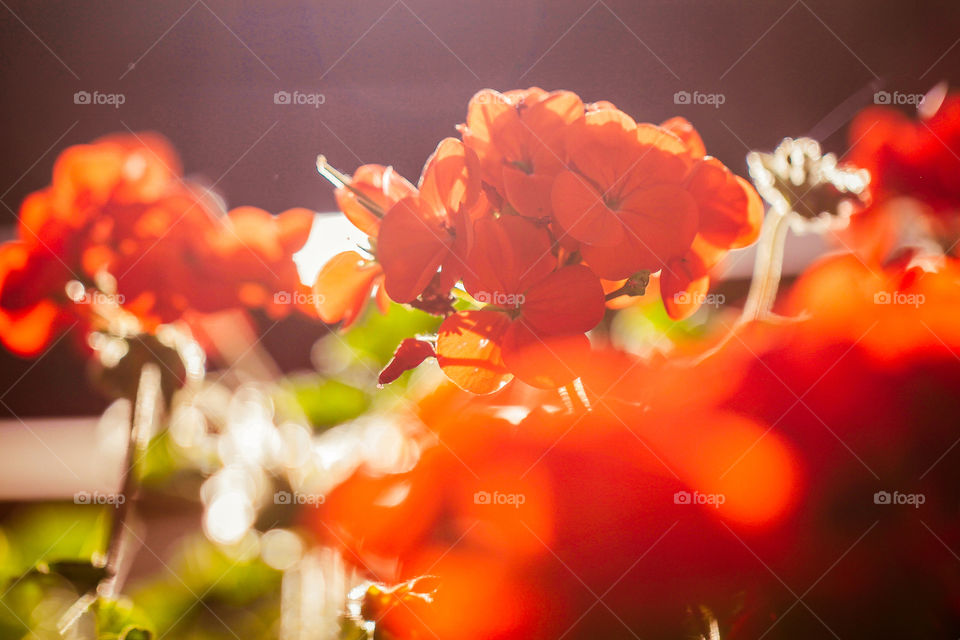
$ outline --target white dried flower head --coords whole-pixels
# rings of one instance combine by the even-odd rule
[[[833,153],[823,154],[818,142],[810,138],[785,138],[773,153],[750,152],[747,157],[749,172],[760,194],[777,213],[790,216],[791,228],[798,233],[823,231],[844,226],[857,205],[862,203],[861,196],[870,182],[867,170],[841,166]]]

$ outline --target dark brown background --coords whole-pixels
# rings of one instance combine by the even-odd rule
[[[504,89],[534,85],[575,90],[587,100],[609,99],[641,120],[658,121],[678,113],[695,122],[711,153],[742,173],[746,148],[771,148],[785,135],[816,134],[833,150],[844,152],[844,127],[855,110],[872,102],[874,89],[921,93],[940,80],[960,81],[960,2],[800,0],[779,2],[695,0],[660,1],[580,0],[478,1],[422,0],[229,2],[218,0],[40,2],[36,0],[1,0],[0,5],[3,152],[0,156],[0,216],[11,225],[22,197],[47,183],[58,150],[115,131],[152,129],[167,135],[181,152],[187,172],[216,183],[230,205],[256,205],[275,212],[296,205],[328,210],[333,204],[329,189],[313,171],[314,158],[319,151],[348,172],[361,162],[391,163],[413,180],[431,149],[462,119],[467,100],[480,87]],[[66,339],[36,365],[2,354],[0,364],[0,399],[19,415],[95,412],[103,403],[86,388],[80,362]],[[268,345],[288,368],[305,364],[305,345],[321,330],[301,325],[275,329]],[[725,94],[722,107],[675,105],[673,97],[677,90]],[[73,104],[74,92],[124,93],[126,102],[119,107]],[[273,104],[277,90],[324,94],[321,107]]]

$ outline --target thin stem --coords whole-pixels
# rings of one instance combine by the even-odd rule
[[[319,173],[337,188],[345,188],[352,192],[356,197],[360,204],[378,218],[382,218],[386,214],[381,207],[364,193],[358,189],[352,186],[352,178],[341,172],[327,162],[325,156],[319,155],[316,162],[316,166]]]
[[[782,271],[785,242],[789,226],[789,215],[771,209],[765,218],[757,248],[753,274],[750,288],[740,321],[740,324],[764,318],[770,314],[776,298]]]
[[[112,524],[107,550],[104,576],[93,590],[83,595],[60,618],[58,626],[61,635],[65,635],[98,598],[116,598],[121,589],[132,560],[134,551],[131,538],[130,524],[135,518],[140,486],[136,468],[149,442],[162,401],[161,382],[161,371],[155,363],[148,363],[143,366],[136,394],[133,400],[131,423],[126,451],[120,494],[122,498],[117,507],[117,512]]]

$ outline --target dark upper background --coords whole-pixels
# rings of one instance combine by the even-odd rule
[[[312,168],[318,151],[346,172],[366,162],[389,163],[413,180],[436,143],[462,120],[468,98],[479,88],[568,88],[590,101],[608,99],[641,120],[657,122],[677,113],[695,122],[711,153],[742,174],[746,148],[771,148],[785,135],[817,134],[832,151],[845,152],[845,126],[854,111],[872,101],[874,89],[921,94],[941,79],[960,83],[960,3],[859,0],[733,1],[705,0],[408,0],[233,2],[214,0],[39,2],[35,0],[1,0],[0,9],[0,73],[2,77],[0,183],[2,227],[11,227],[23,196],[47,184],[55,155],[64,147],[116,131],[156,130],[167,136],[180,151],[187,172],[215,183],[230,205],[254,205],[276,212],[296,205],[325,210],[333,207],[331,191]],[[23,415],[95,412],[103,403],[87,389],[80,363],[67,339],[36,364],[0,354],[0,411]],[[297,324],[267,340],[288,367],[304,364],[307,343],[321,330]],[[78,91],[124,94],[123,106],[74,105],[73,94]],[[324,94],[322,106],[274,105],[273,94],[280,91]],[[722,107],[674,104],[674,92],[723,93]]]

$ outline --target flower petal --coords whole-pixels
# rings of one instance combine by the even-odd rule
[[[636,266],[630,273],[643,269],[657,271],[672,257],[683,255],[690,246],[697,233],[698,213],[696,203],[690,194],[680,187],[662,185],[632,193],[622,204],[620,215],[626,226],[625,236],[636,246]]]
[[[370,298],[375,281],[383,273],[379,264],[363,259],[357,252],[348,251],[336,255],[322,268],[312,290],[317,294],[316,307],[321,320],[329,325],[343,321],[343,328],[349,327],[361,314]]]
[[[427,358],[436,356],[433,346],[428,342],[411,338],[407,338],[402,341],[395,351],[391,360],[385,368],[380,372],[378,380],[380,385],[385,385],[397,379],[401,374],[418,366]]]
[[[449,253],[449,234],[421,199],[410,197],[400,201],[389,210],[382,221],[378,243],[377,257],[384,269],[386,293],[396,302],[405,303],[415,299],[426,288]]]
[[[607,247],[615,245],[622,241],[624,229],[621,223],[604,202],[602,194],[590,185],[584,177],[569,171],[559,173],[555,180],[552,191],[552,202],[555,217],[569,235],[579,241],[587,244]]]
[[[465,147],[461,141],[454,138],[444,138],[426,163],[421,180],[420,191],[421,200],[437,219],[450,222],[453,214],[473,204],[478,196],[480,186],[479,161],[475,152]]]
[[[732,247],[742,247],[754,241],[758,235],[763,213],[763,209],[757,193],[748,183],[734,174],[715,158],[708,157],[697,163],[693,169],[687,183],[687,188],[697,203],[699,211],[699,232],[709,242],[717,246]]]
[[[510,372],[525,383],[538,388],[556,388],[569,383],[577,377],[575,365],[584,359],[582,354],[590,350],[590,343],[585,335],[548,336],[540,335],[522,320],[511,323],[504,337],[502,350],[503,360]]]
[[[494,298],[499,295],[520,294],[532,284],[545,278],[553,269],[556,262],[551,252],[551,245],[548,233],[529,220],[518,216],[502,216],[498,218],[482,218],[474,224],[474,246],[469,255],[467,267],[463,276],[465,288],[480,301],[485,294],[491,298],[488,302],[496,303]]]
[[[551,196],[554,180],[552,176],[537,174],[528,174],[514,167],[504,166],[502,170],[505,195],[508,201],[521,215],[532,218],[544,218],[550,216],[552,211]]]
[[[499,390],[510,380],[511,376],[504,365],[501,354],[501,342],[510,322],[506,315],[496,311],[462,311],[449,316],[441,325],[438,332],[437,349],[438,362],[448,378],[465,390],[478,394],[487,394]]]
[[[394,204],[405,197],[416,195],[417,190],[411,183],[394,171],[392,167],[371,164],[360,166],[354,173],[349,188],[338,188],[334,192],[338,207],[356,227],[371,237],[377,237],[381,219],[361,203],[355,191],[360,192],[384,213]]]
[[[547,335],[565,335],[583,333],[593,328],[602,320],[605,310],[603,289],[599,279],[589,268],[581,265],[573,265],[559,269],[534,285],[524,293],[524,297],[521,307],[523,320],[540,333]]]

